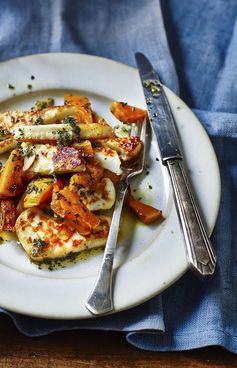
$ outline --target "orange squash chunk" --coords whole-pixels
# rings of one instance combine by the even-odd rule
[[[3,195],[8,197],[12,197],[18,195],[22,188],[22,186],[23,180],[22,182],[23,170],[24,160],[19,150],[18,149],[14,149],[11,153],[2,171],[0,178],[0,195]]]
[[[87,169],[89,172],[93,180],[97,181],[103,178],[104,170],[100,165],[87,163],[86,165]]]
[[[79,199],[79,196],[68,187],[64,187],[61,191],[56,184],[54,187],[51,204],[50,205],[52,209],[55,213],[61,217],[66,219],[81,235],[88,235],[99,225],[100,221],[93,213],[88,210],[86,206],[81,203]]]
[[[146,116],[147,114],[146,110],[141,109],[133,106],[128,105],[127,103],[119,102],[113,101],[110,106],[110,110],[115,117],[120,121],[128,124],[139,121],[142,122]]]
[[[90,102],[88,98],[84,96],[81,96],[69,94],[65,94],[64,97],[64,101],[66,105],[72,105],[77,107],[78,108],[78,112],[76,117],[79,123],[93,123],[93,120],[91,106]]]
[[[70,190],[74,191],[75,192],[82,187],[87,187],[91,185],[92,180],[91,175],[86,171],[82,171],[84,172],[74,174],[70,179],[70,183],[69,186]]]
[[[146,224],[149,224],[155,221],[164,219],[163,218],[162,211],[153,207],[136,200],[132,197],[130,187],[126,198],[126,203],[127,205],[137,217],[139,220]]]
[[[61,187],[61,186],[56,183],[55,185],[54,183],[52,194],[52,199],[50,205],[51,208],[55,214],[63,218],[65,213],[60,204],[60,203],[59,199],[60,195],[59,193],[62,188]]]
[[[20,199],[18,203],[16,208],[17,212],[18,216],[19,215],[24,211],[24,200],[26,193],[23,193],[23,194]]]
[[[45,177],[47,178],[40,178],[32,181],[28,184],[24,198],[23,203],[24,208],[28,208],[36,206],[38,206],[51,198],[54,184],[53,178],[49,178]]]
[[[80,234],[84,235],[88,234],[99,225],[100,221],[86,206],[79,201],[79,197],[76,193],[71,191],[68,187],[66,187],[60,191],[60,195],[59,199],[61,207],[65,212],[64,218],[73,226],[77,229]]]
[[[96,165],[88,163],[86,165],[87,170],[79,173],[74,174],[70,179],[70,183],[69,186],[70,190],[74,191],[75,192],[82,187],[90,187],[96,182],[103,178],[104,170],[100,165]]]
[[[105,178],[109,178],[113,183],[114,185],[118,184],[118,183],[120,179],[120,175],[117,175],[109,170],[104,170],[104,176]]]

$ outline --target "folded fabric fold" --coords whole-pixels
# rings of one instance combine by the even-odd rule
[[[48,334],[55,331],[79,329],[90,329],[112,331],[121,331],[125,332],[150,330],[148,331],[164,331],[164,327],[162,306],[160,296],[152,299],[149,303],[145,303],[129,310],[108,316],[97,318],[78,320],[57,320],[38,318],[17,314],[2,310],[5,314],[9,315],[18,329],[27,336],[39,336]]]

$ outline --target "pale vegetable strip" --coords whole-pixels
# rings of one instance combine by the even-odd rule
[[[77,113],[77,106],[55,106],[57,107],[52,107],[44,109],[40,111],[28,111],[24,112],[20,111],[16,111],[10,112],[8,111],[4,113],[0,113],[0,124],[3,129],[7,129],[9,131],[15,126],[41,125],[45,125],[50,124],[61,121],[65,118],[69,116],[75,116]]]
[[[15,139],[19,141],[31,142],[54,141],[60,141],[60,139],[64,137],[69,142],[73,139],[77,139],[76,135],[74,134],[73,129],[69,124],[50,124],[52,125],[28,126],[17,126],[12,129],[12,133]],[[110,137],[113,135],[111,126],[93,123],[91,124],[78,124],[80,131],[80,137],[82,140],[89,139],[100,139]],[[61,144],[64,145],[69,145],[67,144]]]
[[[61,121],[65,118],[69,116],[74,116],[77,114],[78,110],[76,106],[58,106],[51,108],[42,110],[41,114],[40,115],[43,121],[42,123],[45,124],[51,124],[56,122],[57,121]]]
[[[58,141],[62,135],[62,134],[67,135],[68,140],[69,144],[73,137],[73,132],[71,127],[67,124],[51,124],[53,125],[25,126],[21,126],[15,127],[12,129],[12,133],[14,137],[17,141],[33,142],[52,141]]]
[[[133,136],[135,137],[123,138],[114,137],[97,141],[104,146],[116,151],[119,155],[120,157],[123,161],[127,161],[132,159],[138,155],[142,147],[142,144],[139,137]]]

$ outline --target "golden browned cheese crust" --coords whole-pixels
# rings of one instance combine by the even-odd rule
[[[77,230],[72,227],[65,221],[49,217],[42,210],[35,208],[24,210],[15,223],[16,233],[23,248],[31,259],[37,261],[42,261],[48,259],[66,258],[71,253],[78,253],[84,250],[104,246],[108,235],[110,223],[108,217],[101,216],[101,223],[90,235],[86,236],[80,235]]]
[[[132,159],[138,155],[142,147],[142,144],[139,137],[135,136],[127,138],[121,138],[115,137],[106,139],[102,139],[98,142],[105,146],[111,148],[109,149],[115,150],[123,161],[127,161]]]

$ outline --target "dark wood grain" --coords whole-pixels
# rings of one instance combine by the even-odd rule
[[[27,367],[39,368],[43,367],[52,368],[76,367],[95,368],[101,367],[106,368],[150,368],[174,368],[212,368],[237,367],[237,356],[226,351],[220,348],[208,348],[184,352],[152,352],[142,351],[132,346],[127,343],[123,334],[112,332],[78,331],[58,332],[47,336],[34,338],[26,337],[16,330],[9,317],[4,316],[0,316],[0,368],[14,368],[18,367],[23,368]]]

